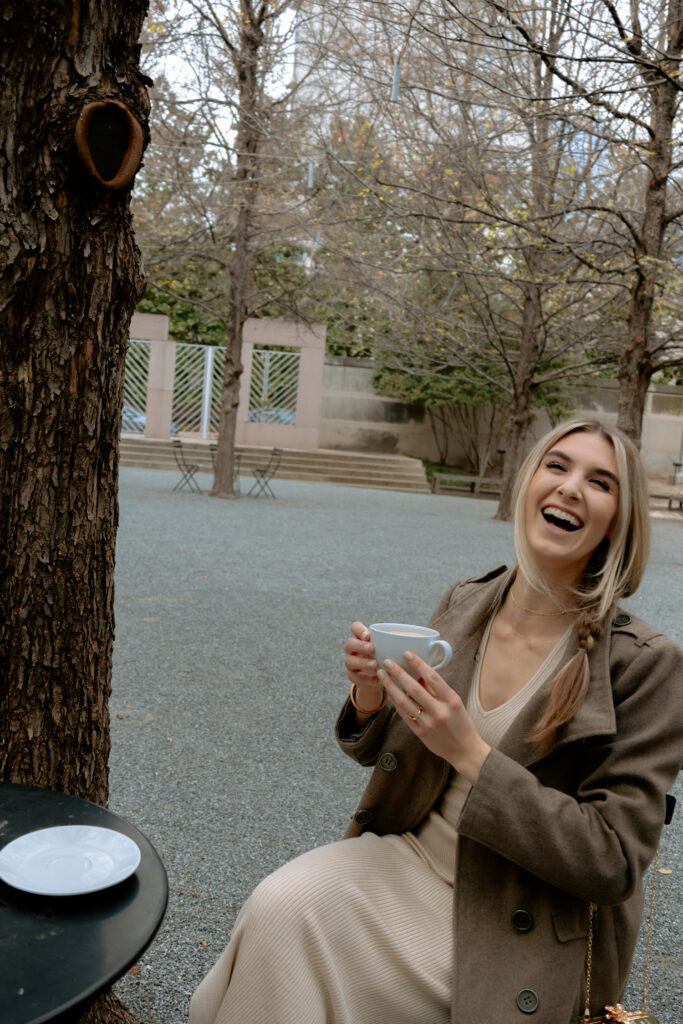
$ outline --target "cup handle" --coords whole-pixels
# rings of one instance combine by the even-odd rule
[[[433,641],[432,650],[438,646],[443,647],[443,653],[442,660],[437,664],[430,666],[436,670],[437,670],[443,667],[448,663],[452,656],[452,650],[451,646],[448,642],[441,639]]]

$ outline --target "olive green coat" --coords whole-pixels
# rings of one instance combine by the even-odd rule
[[[683,652],[668,637],[627,613],[617,613],[589,656],[591,675],[587,698],[556,744],[543,755],[525,739],[547,699],[548,683],[534,696],[486,761],[458,820],[459,843],[454,894],[454,960],[452,1020],[455,1024],[505,1024],[532,1020],[539,1024],[564,1024],[583,1015],[588,902],[598,903],[592,973],[591,1008],[593,1015],[623,996],[644,905],[641,879],[655,852],[665,817],[665,796],[683,763]],[[413,830],[436,803],[449,778],[449,765],[426,749],[389,706],[375,716],[360,734],[351,734],[348,701],[337,722],[337,738],[344,752],[374,770],[346,835],[355,836],[366,830],[384,834]],[[444,596],[430,623],[453,645],[453,658],[441,674],[465,702],[484,625],[506,589],[511,575],[502,567],[489,574],[455,584]]]

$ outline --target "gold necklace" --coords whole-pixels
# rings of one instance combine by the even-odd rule
[[[515,598],[511,587],[508,592],[514,604],[521,610],[528,613],[540,616],[551,617],[565,614],[569,609],[551,612],[540,611],[522,606]]]

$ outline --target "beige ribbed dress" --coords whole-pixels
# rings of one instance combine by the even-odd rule
[[[380,836],[370,833],[312,850],[278,869],[259,884],[238,914],[229,945],[194,994],[190,1007],[190,1024],[449,1024],[452,968],[452,912],[457,840],[456,824],[471,786],[455,773],[438,804],[414,833]],[[511,699],[493,710],[484,711],[479,701],[479,667],[490,629],[490,621],[482,640],[467,709],[481,737],[495,747],[522,707],[563,662],[571,629],[561,639],[532,679]]]

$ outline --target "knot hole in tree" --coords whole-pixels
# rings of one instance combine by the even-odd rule
[[[141,124],[125,104],[116,99],[87,103],[80,112],[75,131],[77,152],[88,173],[101,185],[110,190],[122,189],[130,184],[140,164],[143,150],[144,136]]]

